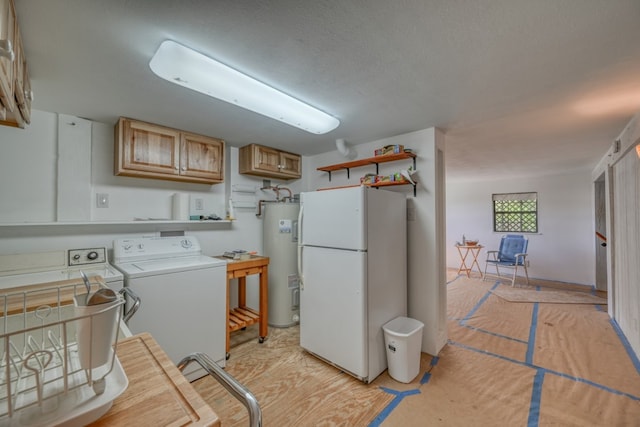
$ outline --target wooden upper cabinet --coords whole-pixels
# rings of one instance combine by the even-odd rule
[[[180,156],[181,174],[192,177],[207,179],[215,178],[222,183],[224,170],[223,166],[224,152],[224,144],[222,140],[189,133],[183,133],[181,136],[181,152]]]
[[[218,139],[185,132],[157,125],[125,118],[120,118],[116,127],[115,160],[114,170],[115,175],[172,180],[211,184],[223,182],[224,174],[224,141]]]
[[[24,128],[26,124],[30,123],[31,111],[31,102],[33,98],[27,66],[13,0],[0,0],[0,116],[1,124]]]
[[[15,81],[15,96],[16,106],[19,111],[16,111],[16,117],[19,127],[24,127],[24,124],[30,124],[31,106],[31,101],[33,97],[28,70],[21,37],[17,31],[16,33],[16,51],[14,68],[15,74],[14,83]]]
[[[245,174],[266,177],[285,179],[301,178],[301,156],[299,155],[255,144],[251,144],[241,148],[239,153],[240,173]]]
[[[286,152],[280,152],[280,172],[284,174],[290,175],[295,178],[300,178],[302,169],[301,160],[301,156],[299,155]]]
[[[14,70],[15,52],[14,52],[16,28],[17,26],[15,10],[12,0],[0,0],[0,102],[8,112],[13,112],[15,108],[14,91]]]

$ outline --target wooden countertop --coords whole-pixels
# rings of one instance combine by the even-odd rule
[[[231,271],[239,269],[264,266],[269,264],[269,257],[262,256],[256,255],[251,255],[250,258],[242,260],[236,260],[222,256],[215,256],[215,258],[227,261],[227,271]]]
[[[110,410],[102,417],[89,426],[133,426],[137,425],[160,426],[201,426],[220,427],[220,421],[217,415],[195,390],[149,333],[144,333],[119,341],[117,348],[117,355],[129,380],[128,389],[115,400]]]

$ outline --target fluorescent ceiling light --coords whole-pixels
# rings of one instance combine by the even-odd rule
[[[159,47],[149,64],[152,71],[161,78],[171,82],[216,98],[315,134],[324,134],[334,129],[340,124],[339,120],[331,116],[231,68],[195,51],[170,40],[166,40]]]

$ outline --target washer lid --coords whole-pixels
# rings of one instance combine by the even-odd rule
[[[131,278],[151,276],[190,270],[196,270],[220,267],[226,268],[226,261],[202,255],[201,256],[189,257],[168,258],[164,259],[142,260],[129,263],[115,265],[118,269],[124,273],[125,277]]]

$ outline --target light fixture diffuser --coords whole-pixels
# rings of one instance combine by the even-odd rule
[[[324,134],[334,129],[340,124],[339,120],[321,111],[198,52],[170,40],[162,42],[149,64],[152,71],[161,78],[176,84],[202,93],[315,134]]]

